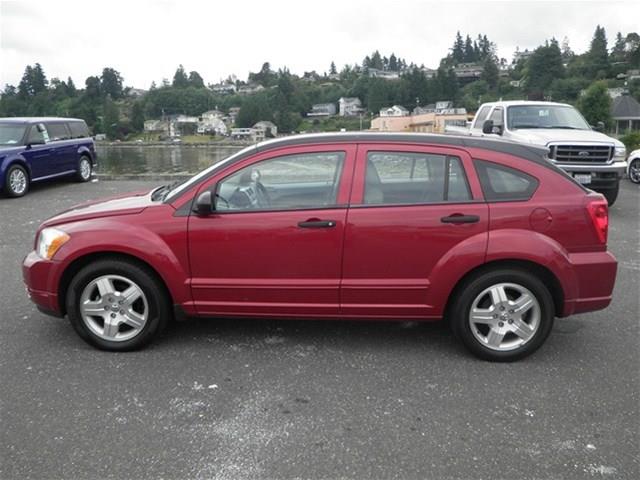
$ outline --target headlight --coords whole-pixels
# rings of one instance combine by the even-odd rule
[[[70,239],[70,236],[61,230],[54,228],[46,228],[41,231],[38,239],[37,250],[38,255],[44,259],[51,260],[60,247]]]
[[[624,146],[620,146],[622,147],[615,147],[614,157],[620,157],[625,158],[626,156],[626,147]]]

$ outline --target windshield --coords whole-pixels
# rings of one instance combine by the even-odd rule
[[[0,124],[0,145],[21,145],[23,140],[26,127],[24,125],[8,123]]]
[[[507,124],[509,130],[536,128],[551,128],[588,130],[591,128],[579,112],[574,108],[570,106],[552,105],[542,105],[528,105],[510,106],[507,111]]]
[[[219,168],[239,157],[255,149],[256,145],[251,145],[237,152],[223,160],[214,164],[206,169],[200,172],[186,181],[176,185],[170,185],[171,189],[167,189],[167,193],[162,198],[169,198],[186,190],[203,178],[207,176],[212,170]]]

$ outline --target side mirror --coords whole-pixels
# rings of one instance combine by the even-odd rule
[[[483,121],[482,132],[485,134],[492,134],[493,132],[494,124],[493,120],[488,120]]]
[[[200,216],[208,216],[214,211],[211,191],[205,191],[199,195],[197,199],[195,205],[193,209],[194,213]]]
[[[596,124],[595,130],[599,132],[604,132],[605,128],[605,126],[604,122],[600,121]]]

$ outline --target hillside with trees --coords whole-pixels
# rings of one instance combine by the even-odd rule
[[[560,44],[554,37],[545,41],[527,56],[514,63],[497,57],[495,44],[485,35],[470,36],[457,33],[450,49],[435,70],[408,61],[393,52],[387,55],[376,50],[358,62],[338,69],[333,61],[323,73],[312,71],[298,75],[285,68],[273,69],[267,61],[244,81],[231,76],[219,85],[231,87],[226,92],[206,82],[196,70],[187,71],[182,64],[178,66],[171,81],[165,78],[158,86],[154,82],[146,92],[126,87],[121,73],[109,67],[86,79],[83,86],[76,86],[72,79],[47,78],[42,64],[27,65],[19,85],[5,85],[0,97],[0,116],[65,116],[83,118],[94,133],[104,133],[110,138],[124,138],[143,130],[145,120],[178,114],[198,116],[204,111],[216,109],[226,112],[233,107],[240,107],[235,126],[248,127],[262,120],[273,121],[285,133],[307,128],[323,128],[305,117],[315,103],[336,103],[340,97],[359,97],[370,118],[383,107],[401,105],[408,109],[446,99],[472,112],[483,102],[501,99],[544,99],[575,104],[590,122],[604,121],[610,128],[608,88],[625,86],[634,97],[640,100],[640,79],[626,80],[626,71],[640,69],[640,37],[637,32],[626,33],[618,32],[610,43],[604,28],[597,26],[587,51],[579,55],[573,52],[566,37]],[[463,81],[456,72],[469,64],[478,68],[482,73],[471,81]],[[391,79],[372,74],[377,71],[394,73]],[[251,87],[252,93],[237,93],[243,87]],[[337,122],[328,122],[324,127],[335,128]]]

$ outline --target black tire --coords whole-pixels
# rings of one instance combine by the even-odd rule
[[[468,279],[457,289],[448,314],[448,319],[454,334],[465,346],[472,353],[478,357],[489,361],[504,362],[519,360],[533,353],[544,343],[552,328],[555,314],[555,310],[552,296],[542,281],[534,275],[518,269],[502,268],[495,270],[483,272]],[[540,308],[540,317],[537,329],[527,342],[512,350],[504,351],[499,351],[489,348],[478,339],[472,332],[469,317],[470,311],[474,300],[490,287],[502,283],[507,283],[519,285],[531,292],[537,301]]]
[[[154,273],[147,268],[129,261],[118,259],[103,259],[90,264],[81,269],[74,277],[69,286],[66,297],[66,309],[70,322],[80,337],[90,344],[102,350],[115,351],[128,351],[138,349],[148,344],[161,333],[166,326],[172,315],[171,302],[165,289]],[[114,341],[106,340],[93,332],[84,321],[80,312],[80,299],[83,291],[93,280],[105,275],[117,275],[135,282],[140,288],[146,298],[148,309],[148,317],[145,324],[137,335],[127,340],[121,341]]]
[[[619,192],[619,182],[616,182],[615,187],[611,189],[607,189],[600,192],[604,195],[607,200],[609,207],[613,206],[617,199]]]
[[[5,175],[4,191],[6,196],[13,198],[22,197],[28,192],[29,188],[29,176],[26,170],[23,166],[19,165],[12,165],[7,171]],[[24,190],[17,190],[12,186],[11,177],[14,172],[18,172],[24,179]]]
[[[640,184],[640,158],[636,158],[632,160],[631,159],[629,170],[629,178],[631,182],[636,184]]]
[[[93,168],[91,160],[87,155],[82,155],[78,162],[78,168],[75,177],[76,181],[84,183],[84,182],[88,182],[91,178]],[[86,174],[86,169],[88,166],[88,174]]]

